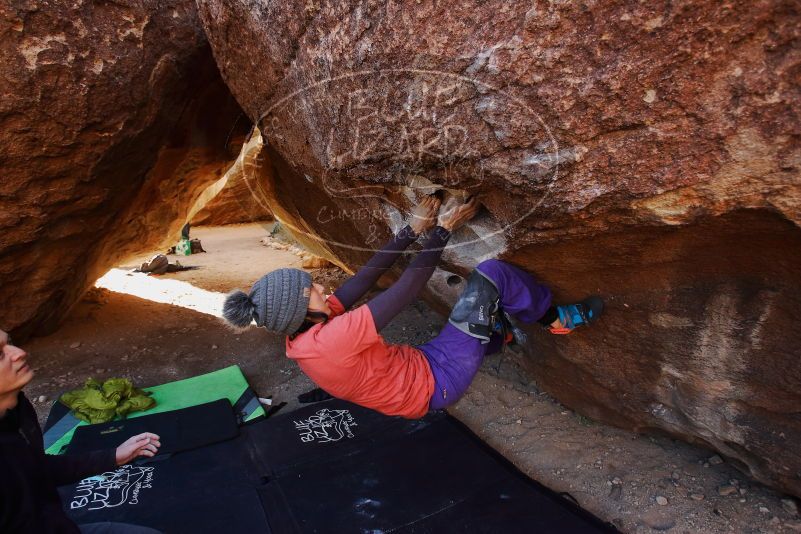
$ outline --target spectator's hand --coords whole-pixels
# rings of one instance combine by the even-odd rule
[[[440,215],[439,225],[451,232],[459,228],[474,217],[478,212],[480,205],[475,197],[470,198],[467,202],[460,204],[453,198],[446,204],[444,213]]]
[[[116,450],[116,459],[117,465],[123,465],[129,463],[138,457],[153,457],[160,446],[159,436],[152,433],[143,433],[132,437],[120,445]]]
[[[441,203],[439,199],[433,196],[425,196],[422,200],[414,209],[411,215],[410,225],[415,234],[420,234],[433,227],[437,220],[437,216]]]

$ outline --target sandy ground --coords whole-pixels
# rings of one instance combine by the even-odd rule
[[[519,372],[519,355],[511,351],[488,358],[466,396],[450,411],[522,470],[555,490],[569,492],[587,509],[626,532],[801,532],[801,522],[793,511],[795,502],[752,481],[705,450],[666,438],[641,436],[594,422],[558,404]],[[88,377],[126,376],[143,386],[163,383],[238,363],[260,396],[272,396],[275,402],[287,401],[286,412],[298,406],[296,396],[314,386],[284,354],[282,339],[255,328],[237,333],[225,327],[217,316],[224,293],[236,287],[245,288],[267,271],[284,266],[300,267],[300,259],[290,252],[263,246],[259,240],[269,232],[270,224],[193,228],[192,237],[199,237],[208,253],[176,258],[199,269],[155,277],[126,272],[150,256],[145,255],[102,278],[100,283],[114,289],[93,289],[74,309],[62,327],[51,336],[33,339],[27,345],[36,376],[26,390],[43,420],[52,402],[64,390],[79,386]],[[420,302],[404,311],[382,332],[390,342],[422,343],[437,332],[445,320]],[[333,269],[313,271],[317,279],[332,285],[344,275]]]

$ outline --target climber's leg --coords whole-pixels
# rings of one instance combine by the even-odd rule
[[[551,293],[548,287],[538,282],[528,273],[514,266],[499,260],[491,259],[482,262],[475,268],[493,282],[499,292],[501,307],[505,312],[524,323],[532,324],[542,317],[551,305]]]
[[[450,322],[446,324],[438,336],[418,348],[427,356],[435,381],[435,389],[430,404],[430,409],[440,409],[455,403],[467,390],[483,360],[484,356],[498,351],[502,341],[497,333],[489,335],[489,339],[483,340],[464,331],[464,326],[458,327]],[[550,306],[551,294],[547,287],[536,282],[533,277],[521,270],[497,260],[490,260],[481,263],[477,268],[496,288],[502,306],[506,312],[524,322],[531,323],[539,319]],[[480,297],[486,292],[474,287],[465,291],[472,291]]]

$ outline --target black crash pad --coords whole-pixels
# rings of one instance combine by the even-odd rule
[[[199,448],[214,443],[231,439],[238,435],[239,429],[232,405],[226,398],[187,408],[103,423],[77,427],[67,450],[71,454],[116,447],[129,438],[145,432],[153,433],[159,436],[161,445],[159,454],[167,454]]]
[[[440,411],[415,421],[385,416],[342,401],[332,400],[312,405],[241,428],[238,438],[170,455],[167,459],[119,469],[119,475],[59,489],[68,512],[77,522],[120,521],[149,526],[168,532],[263,532],[290,533],[387,532],[410,533],[475,532],[534,533],[538,532],[581,533],[612,532],[616,531],[563,497],[527,477],[455,419]]]

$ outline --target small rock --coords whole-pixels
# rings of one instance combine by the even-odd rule
[[[520,425],[521,423],[522,425],[522,421],[521,419],[517,419],[516,422],[516,424]]]
[[[622,484],[622,480],[618,477],[614,477],[612,480],[612,483],[616,485],[618,485]]]
[[[37,399],[37,400],[39,403],[43,403],[47,402],[48,398],[48,397],[44,395],[40,395]]]
[[[783,509],[787,512],[792,515],[798,515],[798,507],[796,502],[792,499],[786,498],[788,499],[782,499],[781,502]]]
[[[742,495],[746,495],[747,493],[747,489],[743,488],[741,488],[740,487],[739,492]]]
[[[672,529],[676,524],[675,520],[669,517],[665,516],[665,512],[661,510],[655,510],[655,509],[648,512],[642,516],[643,522],[649,527],[658,531],[666,531]]]
[[[315,256],[305,259],[302,264],[302,267],[307,269],[316,268],[322,268],[331,266],[331,263],[327,259]]]
[[[691,493],[690,496],[693,500],[700,501],[704,500],[705,498],[706,497],[702,494],[695,493]]]
[[[786,521],[783,526],[791,531],[796,532],[801,532],[801,520],[792,520],[790,521]]]
[[[70,344],[70,348],[72,349],[76,349],[80,347],[81,346],[81,342],[77,342],[77,341]]]
[[[666,497],[662,496],[657,496],[655,500],[660,506],[664,506],[668,504],[668,500]]]
[[[107,371],[103,368],[97,368],[96,371],[96,373],[101,374],[106,372]]]
[[[719,465],[723,463],[723,459],[718,455],[714,455],[708,459],[708,463],[712,465]]]
[[[213,350],[215,350],[219,347],[216,345],[212,345],[211,348]]]
[[[671,478],[675,480],[677,480],[680,478],[680,474],[676,471],[673,471],[671,475]]]
[[[672,478],[668,478],[667,477],[660,479],[660,480],[657,484],[659,488],[666,489],[672,486],[676,485],[676,481]]]
[[[762,513],[769,513],[770,510],[766,507],[762,506],[759,507],[759,512]]]
[[[773,516],[769,522],[770,524],[775,525],[779,524],[780,522],[779,518],[777,516]]]
[[[612,485],[612,486],[609,493],[609,498],[615,501],[617,501],[621,500],[622,494],[622,486],[620,485]]]
[[[718,488],[718,491],[719,495],[724,496],[728,496],[737,493],[737,488],[736,488],[732,485],[723,485]]]

